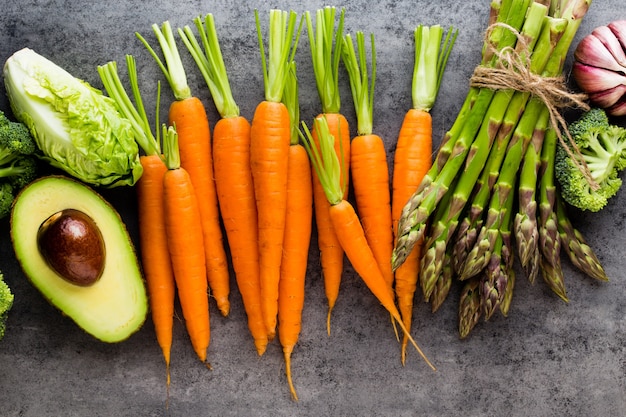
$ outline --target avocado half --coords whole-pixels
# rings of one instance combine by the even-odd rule
[[[48,176],[36,180],[23,189],[15,200],[11,215],[11,237],[16,257],[26,276],[49,302],[74,321],[85,331],[101,341],[112,343],[124,340],[141,328],[147,316],[148,306],[146,289],[134,246],[124,223],[118,213],[107,201],[91,188],[75,180],[62,176]],[[65,209],[76,209],[88,215],[100,230],[106,251],[102,276],[91,286],[80,286],[67,281],[50,267],[38,249],[37,236],[41,224],[52,215]]]

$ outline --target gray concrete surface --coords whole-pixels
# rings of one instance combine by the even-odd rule
[[[498,316],[478,325],[467,340],[458,340],[456,322],[459,285],[455,284],[448,299],[436,315],[416,297],[413,335],[437,368],[433,373],[412,350],[404,367],[400,365],[398,348],[387,315],[347,264],[330,337],[325,332],[325,298],[319,272],[316,242],[312,241],[302,334],[293,355],[293,376],[301,400],[296,404],[289,397],[279,343],[272,343],[263,357],[258,358],[248,335],[239,294],[233,282],[232,315],[228,319],[212,315],[212,339],[208,355],[214,370],[208,371],[195,358],[181,321],[176,322],[172,357],[169,408],[165,409],[164,368],[150,319],[129,341],[110,345],[96,341],[51,307],[22,276],[10,245],[8,220],[0,222],[0,267],[17,298],[9,319],[7,336],[0,344],[0,416],[414,416],[626,416],[626,325],[624,260],[626,256],[626,190],[622,190],[602,213],[576,214],[574,220],[602,261],[612,281],[600,284],[580,274],[564,259],[569,305],[560,300],[539,280],[534,286],[520,278],[508,319]],[[134,35],[135,30],[151,37],[150,24],[170,20],[175,27],[191,23],[195,16],[213,12],[235,95],[243,115],[250,118],[257,102],[262,99],[262,79],[253,12],[258,7],[264,24],[269,8],[291,8],[300,12],[329,4],[321,1],[133,1],[50,1],[4,2],[0,16],[0,61],[26,45],[45,55],[80,78],[100,86],[95,67],[112,59],[123,62],[126,52],[136,55],[147,97],[153,97],[153,82],[161,77],[156,67]],[[375,130],[383,136],[391,157],[403,113],[409,106],[413,50],[412,29],[419,23],[458,27],[460,31],[433,113],[436,143],[455,118],[468,88],[468,78],[480,58],[481,36],[487,24],[489,0],[452,1],[346,0],[333,5],[346,8],[346,30],[375,33],[378,47],[378,72],[374,120]],[[300,72],[302,117],[309,121],[318,111],[318,99],[311,72],[307,38],[303,36],[297,56]],[[621,0],[595,0],[579,31],[577,40],[597,26],[626,16],[626,8]],[[134,239],[138,236],[133,189],[101,190],[120,212]],[[218,117],[202,79],[184,51],[191,87],[206,102],[212,121]],[[355,121],[347,80],[342,78],[343,111]],[[4,87],[0,87],[0,109],[8,110]],[[164,87],[164,107],[171,96]]]

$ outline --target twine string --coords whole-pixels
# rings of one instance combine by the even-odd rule
[[[589,110],[586,94],[573,93],[568,90],[563,76],[549,77],[533,73],[530,66],[530,54],[527,40],[514,28],[503,23],[495,23],[489,26],[485,35],[487,51],[496,57],[494,66],[480,65],[476,67],[470,79],[470,86],[480,88],[487,88],[495,90],[507,89],[528,93],[543,102],[549,112],[550,124],[556,134],[561,145],[588,182],[592,189],[596,190],[600,187],[592,177],[589,169],[581,154],[580,150],[572,137],[565,121],[559,110],[566,107],[578,107],[586,111]],[[499,50],[489,39],[492,31],[500,26],[512,32],[517,38],[516,48],[506,47]]]

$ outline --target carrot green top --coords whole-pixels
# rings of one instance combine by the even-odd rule
[[[203,22],[202,18],[198,16],[194,20],[202,45],[197,41],[190,26],[186,26],[182,29],[178,29],[179,34],[196,63],[202,74],[209,89],[216,107],[219,113],[222,118],[233,117],[239,116],[240,112],[238,107],[233,97],[216,30],[213,15],[209,13],[205,17]]]
[[[179,54],[173,32],[169,22],[165,21],[160,28],[157,24],[151,25],[163,53],[164,63],[143,36],[136,32],[136,35],[148,50],[155,60],[161,69],[171,88],[176,100],[182,100],[191,97],[191,91],[187,81],[185,70]]]
[[[442,45],[443,31],[440,25],[428,26],[419,25],[414,31],[415,45],[415,58],[412,83],[412,105],[414,109],[428,111],[432,108],[435,102],[449,55],[458,34],[458,30],[453,33],[449,30]]]
[[[359,31],[356,35],[357,50],[355,51],[354,45],[350,34],[344,36],[343,41],[342,57],[349,76],[351,90],[356,112],[357,124],[357,131],[358,135],[364,135],[371,134],[373,130],[373,97],[376,72],[376,56],[374,40],[374,35],[371,33],[371,84],[369,83],[367,69],[365,50],[365,42],[363,33]]]
[[[300,114],[299,109],[298,84],[296,68],[296,64],[295,61],[291,61],[288,71],[288,75],[285,84],[282,101],[288,111],[290,118],[291,135],[290,144],[294,145],[298,144],[300,140],[299,133]]]
[[[161,149],[158,132],[154,135],[144,107],[140,91],[138,86],[136,65],[134,57],[130,55],[126,55],[126,62],[128,70],[129,81],[133,94],[135,106],[123,86],[117,71],[117,62],[111,61],[104,65],[98,67],[98,72],[105,88],[108,94],[115,102],[121,114],[130,121],[134,132],[135,139],[146,155],[160,155]],[[159,85],[156,102],[156,121],[155,123],[158,127],[158,115],[160,92],[160,82]]]
[[[284,11],[274,9],[270,10],[269,25],[269,50],[266,58],[258,10],[255,10],[255,15],[259,45],[261,54],[264,83],[265,99],[268,101],[281,102],[284,88],[289,69],[290,62],[293,61],[302,25],[302,20],[296,33],[297,12],[292,11]],[[296,34],[295,41],[293,40],[295,32]]]
[[[179,150],[178,135],[174,126],[163,124],[162,126],[163,144],[164,149],[165,163],[168,169],[172,170],[180,168],[180,157]]]
[[[342,42],[345,11],[342,7],[339,17],[337,28],[335,31],[335,23],[336,11],[335,7],[327,6],[316,11],[316,25],[314,30],[310,12],[305,13],[307,24],[311,56],[318,94],[320,99],[323,113],[339,113],[341,104],[338,83],[339,64],[341,59]]]
[[[335,138],[330,132],[325,116],[320,116],[315,119],[315,129],[318,136],[319,146],[319,150],[313,139],[312,135],[305,122],[301,122],[304,132],[300,131],[300,136],[310,158],[311,164],[317,175],[327,198],[331,205],[337,204],[342,201],[344,193],[341,184],[341,164],[334,147]]]

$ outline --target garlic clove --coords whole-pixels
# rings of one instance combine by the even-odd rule
[[[621,45],[622,49],[626,50],[626,20],[621,20],[619,21],[614,21],[607,25]]]
[[[611,29],[607,26],[600,26],[593,30],[591,34],[599,40],[617,63],[621,69],[610,68],[616,70],[626,71],[626,55],[622,45]]]
[[[612,106],[604,110],[606,111],[608,115],[613,116],[626,116],[626,100],[622,99]]]
[[[598,37],[592,34],[587,36],[581,40],[574,52],[574,56],[577,61],[595,67],[605,68],[614,71],[623,71],[626,69],[617,62],[614,55],[606,48],[606,44]],[[612,38],[616,41],[615,37]]]
[[[599,106],[603,108],[607,108],[616,104],[622,97],[626,92],[626,85],[620,85],[613,88],[606,90],[594,92],[588,94],[590,101]]]
[[[572,74],[579,86],[582,90],[589,93],[602,91],[611,89],[622,85],[626,85],[626,76],[625,74],[585,64],[581,62],[574,62],[572,69]]]

